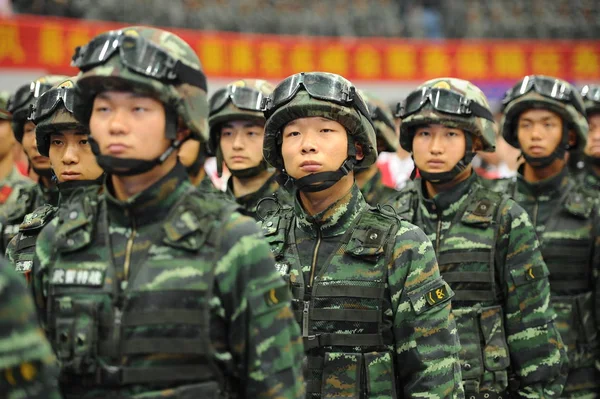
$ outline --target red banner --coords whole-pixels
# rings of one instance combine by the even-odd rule
[[[466,40],[429,41],[398,39],[296,37],[277,35],[256,35],[169,29],[184,38],[197,52],[209,77],[222,78],[258,77],[269,79],[279,79],[301,71],[317,70],[338,73],[352,80],[379,81],[421,81],[438,76],[454,76],[480,82],[514,81],[528,74],[543,74],[561,77],[573,81],[600,80],[600,41]],[[119,24],[57,18],[18,17],[10,19],[0,19],[0,68],[42,69],[52,73],[75,74],[76,70],[69,66],[74,47],[84,44],[98,33],[124,26]]]

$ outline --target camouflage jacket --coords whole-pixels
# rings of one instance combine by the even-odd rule
[[[365,184],[360,190],[368,204],[374,206],[378,204],[384,204],[396,194],[398,194],[396,190],[383,184],[381,171],[377,170],[376,174],[369,180]]]
[[[8,176],[0,181],[0,210],[2,205],[9,203],[14,200],[20,188],[32,185],[35,183],[30,179],[24,176],[19,172],[14,165],[13,168]]]
[[[598,200],[600,200],[600,175],[597,174],[592,167],[586,167],[581,171],[577,177],[581,183],[583,187],[583,189],[587,191],[591,197],[594,197]]]
[[[1,253],[5,253],[8,245],[12,239],[19,231],[19,227],[26,215],[31,213],[36,209],[46,204],[57,205],[59,196],[57,187],[47,188],[40,183],[27,186],[21,187],[15,195],[14,200],[4,206],[0,214],[0,249]]]
[[[44,317],[48,335],[61,363],[61,383],[64,393],[79,398],[117,397],[172,398],[222,398],[226,393],[235,398],[299,398],[303,396],[302,343],[290,309],[289,291],[275,269],[272,256],[253,220],[238,214],[236,205],[225,207],[221,202],[205,199],[190,182],[183,166],[178,165],[157,183],[125,202],[111,196],[110,177],[102,195],[60,207],[58,216],[39,234],[33,268],[33,289],[36,303]]]
[[[461,346],[461,365],[466,396],[483,391],[501,393],[509,388],[509,379],[516,378],[510,389],[515,390],[517,381],[519,392],[512,392],[527,398],[558,397],[562,391],[566,375],[564,357],[566,353],[554,321],[556,315],[549,305],[550,293],[547,267],[543,260],[534,230],[525,211],[510,198],[483,187],[480,183],[481,178],[474,174],[447,192],[440,193],[430,199],[425,194],[422,179],[414,180],[390,203],[400,215],[423,229],[434,245],[442,276],[456,293],[452,302],[453,312],[456,318]]]
[[[57,381],[58,371],[55,357],[42,329],[38,325],[34,306],[24,281],[6,261],[0,259],[0,316],[0,371],[0,397],[5,398],[53,399],[60,399]]]
[[[414,398],[418,397],[447,398],[463,397],[458,360],[458,344],[454,319],[451,315],[450,297],[454,294],[440,276],[431,243],[420,229],[392,214],[386,214],[368,205],[355,184],[346,195],[322,212],[312,216],[306,215],[297,197],[294,207],[284,207],[262,223],[263,231],[275,255],[276,267],[289,284],[294,299],[293,310],[301,328],[308,360],[307,378],[307,398]]]
[[[569,359],[569,376],[564,391],[564,395],[583,394],[587,391],[597,393],[600,389],[600,372],[594,369],[593,364],[600,359],[600,346],[598,334],[600,327],[600,282],[599,278],[600,260],[600,211],[592,198],[569,174],[566,167],[558,175],[535,183],[526,182],[520,172],[516,178],[497,181],[497,191],[508,193],[527,211],[534,226],[541,245],[541,251],[550,272],[549,278],[553,305],[557,315],[557,326],[568,351]]]
[[[233,193],[233,180],[231,177],[227,183],[227,193],[243,208],[241,212],[245,215],[252,217],[258,221],[260,219],[257,213],[257,206],[262,199],[268,197],[275,197],[280,204],[290,204],[292,201],[292,195],[286,190],[281,187],[277,181],[277,176],[275,172],[257,191],[240,197],[235,197]]]

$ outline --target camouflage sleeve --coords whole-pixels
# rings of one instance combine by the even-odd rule
[[[557,397],[561,394],[566,378],[566,351],[553,321],[556,317],[550,302],[550,287],[548,279],[549,272],[540,252],[539,243],[527,213],[510,198],[501,211],[501,218],[498,236],[498,251],[496,258],[503,274],[505,299],[505,319],[512,370],[519,383],[518,396],[529,398]]]
[[[58,219],[54,219],[41,230],[36,241],[36,245],[31,274],[31,288],[33,295],[34,303],[42,326],[46,326],[46,302],[48,266],[49,266],[52,254],[54,240],[53,239],[58,222]]]
[[[229,344],[234,357],[233,362],[239,366],[241,397],[254,398],[304,398],[304,383],[302,373],[302,367],[304,356],[303,346],[298,327],[291,310],[291,296],[287,287],[276,270],[271,252],[268,245],[264,240],[253,219],[234,213],[226,224],[222,243],[224,255],[217,265],[216,273],[217,285],[225,316],[229,323]]]
[[[407,222],[403,221],[396,237],[392,263],[388,279],[394,316],[395,349],[397,357],[397,364],[405,398],[460,398],[464,397],[461,381],[461,374],[458,359],[459,345],[454,318],[451,313],[451,304],[450,299],[453,294],[450,288],[441,278],[433,248],[427,236],[417,227]]]
[[[23,278],[3,259],[0,263],[0,326],[0,392],[2,397],[10,398],[51,399],[60,398],[57,381],[57,366],[50,346],[37,322],[34,307],[30,296],[27,291]]]

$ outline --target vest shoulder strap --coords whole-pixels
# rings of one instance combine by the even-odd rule
[[[57,212],[57,208],[49,204],[45,204],[24,217],[23,222],[20,224],[19,229],[20,232],[29,232],[38,231],[46,225],[53,219]]]

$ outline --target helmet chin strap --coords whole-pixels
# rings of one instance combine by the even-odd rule
[[[599,167],[600,165],[600,157],[595,157],[585,154],[584,153],[583,158],[585,165]]]
[[[54,173],[52,169],[50,168],[37,168],[33,166],[32,167],[33,171],[39,176],[45,178],[52,179],[54,175]]]
[[[470,165],[475,155],[475,152],[471,150],[466,150],[464,155],[454,166],[450,171],[435,173],[426,172],[422,170],[419,170],[422,179],[434,184],[444,184],[450,182]],[[471,149],[473,148],[473,142],[470,134],[465,134],[466,148]],[[411,174],[411,181],[416,175],[417,169],[416,164]]]
[[[563,133],[561,141],[550,155],[542,157],[537,157],[531,156],[522,151],[521,150],[521,154],[525,160],[531,167],[535,169],[539,169],[547,167],[551,165],[555,160],[560,159],[564,159],[565,153],[569,147],[568,140],[568,129],[565,125],[563,128]]]
[[[238,169],[236,170],[229,168],[231,175],[237,178],[251,178],[257,176],[263,172],[263,171],[267,170],[268,166],[265,160],[263,158],[258,165],[253,167],[242,169]]]

